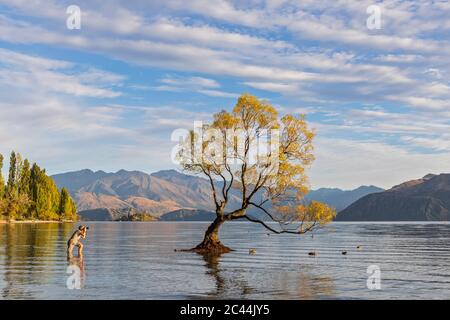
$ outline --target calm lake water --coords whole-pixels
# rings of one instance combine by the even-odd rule
[[[365,223],[333,223],[312,235],[270,235],[258,225],[247,223],[226,223],[221,232],[221,240],[236,251],[215,258],[205,257],[195,253],[174,252],[175,249],[192,247],[200,241],[208,224],[196,222],[105,223],[89,223],[90,231],[86,240],[83,263],[75,259],[68,262],[66,258],[66,242],[76,226],[71,224],[28,224],[0,225],[0,299],[229,299],[450,299],[450,224],[398,223],[371,224]],[[378,265],[381,271],[381,290],[367,289],[368,265]],[[69,290],[66,283],[69,276],[67,269],[69,265],[81,266],[81,289]],[[249,248],[256,248],[256,255],[249,255]],[[316,257],[309,256],[308,251],[317,251]],[[340,254],[345,250],[347,255]]]

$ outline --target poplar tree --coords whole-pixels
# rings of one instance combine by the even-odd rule
[[[20,166],[20,169],[18,187],[19,194],[24,194],[28,196],[30,195],[30,185],[31,179],[30,164],[28,160],[26,158]]]
[[[13,150],[10,156],[10,163],[8,179],[6,190],[8,198],[9,196],[10,198],[14,194],[17,189],[16,179],[17,159],[16,154]]]
[[[3,161],[4,159],[2,154],[0,154],[0,200],[1,202],[4,196],[5,190],[5,182],[2,173],[3,165]]]
[[[3,162],[4,159],[2,154],[0,154],[0,219],[5,214],[6,208],[6,202],[4,198],[5,194],[5,182],[2,174]]]
[[[72,216],[71,220],[74,221],[78,220],[77,219],[77,209],[75,201],[71,198],[70,197],[71,210]]]
[[[63,219],[71,220],[72,218],[72,205],[70,201],[70,197],[69,193],[66,188],[62,188],[60,197],[59,212],[60,218]]]

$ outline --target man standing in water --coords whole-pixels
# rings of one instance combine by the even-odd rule
[[[67,255],[68,259],[73,257],[72,252],[75,246],[78,247],[78,257],[82,257],[82,253],[83,245],[81,242],[81,239],[85,239],[87,234],[88,227],[84,226],[80,226],[79,225],[78,230],[76,230],[68,241]]]

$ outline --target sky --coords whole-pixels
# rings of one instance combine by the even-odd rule
[[[178,168],[170,161],[170,153],[177,142],[171,141],[171,133],[178,128],[192,129],[194,121],[208,121],[216,111],[232,109],[238,96],[245,92],[266,99],[282,113],[306,114],[306,119],[317,132],[314,143],[316,160],[309,170],[311,188],[334,187],[349,189],[364,185],[375,185],[385,188],[432,173],[450,173],[450,1],[365,1],[269,0],[227,1],[223,0],[109,1],[0,0],[0,151],[6,158],[13,149],[45,168],[51,174],[88,168],[95,170],[116,171],[120,169],[139,170],[150,173],[163,169]],[[71,5],[77,5],[81,12],[79,29],[70,28],[73,16],[67,9]],[[380,9],[380,29],[366,22],[372,17],[371,4]]]

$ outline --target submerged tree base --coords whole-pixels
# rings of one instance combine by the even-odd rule
[[[196,247],[191,249],[192,251],[200,253],[218,253],[216,254],[227,253],[233,251],[232,249],[224,245],[220,242],[210,242],[206,243],[202,242],[197,246]]]
[[[234,250],[224,245],[220,242],[203,242],[201,243],[195,247],[190,249],[175,249],[175,251],[182,252],[194,252],[202,254],[219,254],[228,253]]]
[[[219,215],[211,224],[206,231],[203,241],[195,247],[190,249],[178,250],[174,251],[182,251],[195,252],[201,254],[209,254],[218,255],[230,252],[234,250],[224,245],[220,242],[218,232],[219,234],[219,229],[225,220]]]

